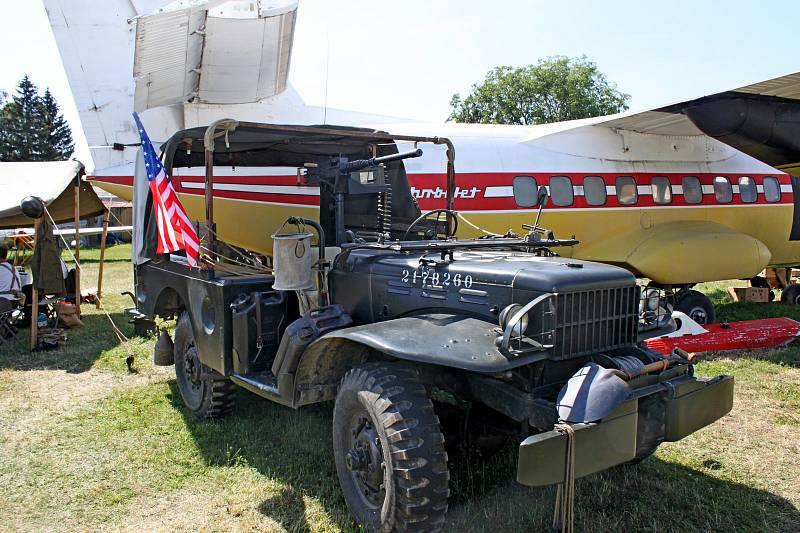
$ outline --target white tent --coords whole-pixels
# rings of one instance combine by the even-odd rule
[[[33,226],[34,220],[26,216],[22,211],[20,205],[21,200],[28,196],[38,197],[42,200],[56,223],[75,221],[75,184],[79,185],[78,204],[78,218],[83,219],[103,214],[106,209],[88,182],[81,180],[84,170],[83,164],[78,161],[54,161],[52,162],[0,162],[0,229]]]

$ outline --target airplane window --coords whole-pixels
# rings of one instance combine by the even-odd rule
[[[744,176],[739,178],[739,191],[742,202],[747,203],[752,203],[757,201],[757,192],[755,180],[751,177]]]
[[[781,197],[781,190],[780,185],[778,181],[775,177],[768,177],[770,176],[764,178],[763,183],[765,198],[768,202],[776,202],[780,201]]]
[[[657,176],[652,178],[651,184],[652,188],[652,194],[654,202],[658,204],[667,204],[672,202],[672,192],[670,183],[667,177],[661,176]]]
[[[730,203],[732,200],[732,187],[728,178],[721,176],[714,177],[714,188],[716,200],[721,203]]]
[[[573,202],[573,188],[572,183],[569,177],[561,176],[555,176],[550,178],[550,193],[553,204],[557,206],[570,206]]]
[[[630,176],[620,176],[616,178],[616,193],[619,204],[624,205],[631,205],[636,203],[638,199],[637,188],[634,178]]]
[[[512,183],[515,202],[519,207],[526,208],[531,207],[537,204],[538,187],[534,178],[530,176],[515,176]]]
[[[602,205],[606,203],[606,188],[604,180],[598,176],[586,176],[583,183],[584,189],[584,196],[588,205]]]
[[[683,194],[685,202],[691,204],[698,204],[702,202],[703,193],[702,192],[702,187],[698,178],[693,176],[687,176],[683,178],[682,183]]]

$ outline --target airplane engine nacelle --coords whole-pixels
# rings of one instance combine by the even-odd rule
[[[771,259],[771,253],[765,244],[756,238],[738,232],[726,226],[708,221],[683,221],[653,226],[647,230],[648,237],[629,255],[627,262],[634,271],[645,272],[655,282],[666,285],[678,285],[714,279],[743,279],[755,276],[768,265]]]

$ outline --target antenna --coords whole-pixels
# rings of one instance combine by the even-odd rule
[[[324,111],[323,124],[327,124],[328,91],[329,73],[330,45],[330,27],[329,23],[326,27],[326,58],[325,81],[324,106]],[[330,3],[328,3],[328,13],[327,20],[330,20]]]

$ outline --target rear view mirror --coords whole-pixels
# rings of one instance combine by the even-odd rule
[[[539,196],[540,195],[538,186],[534,178],[530,176],[516,176],[513,180],[513,193],[515,202],[518,207],[527,208],[539,205],[540,201]],[[546,189],[542,188],[544,191],[546,200]]]

